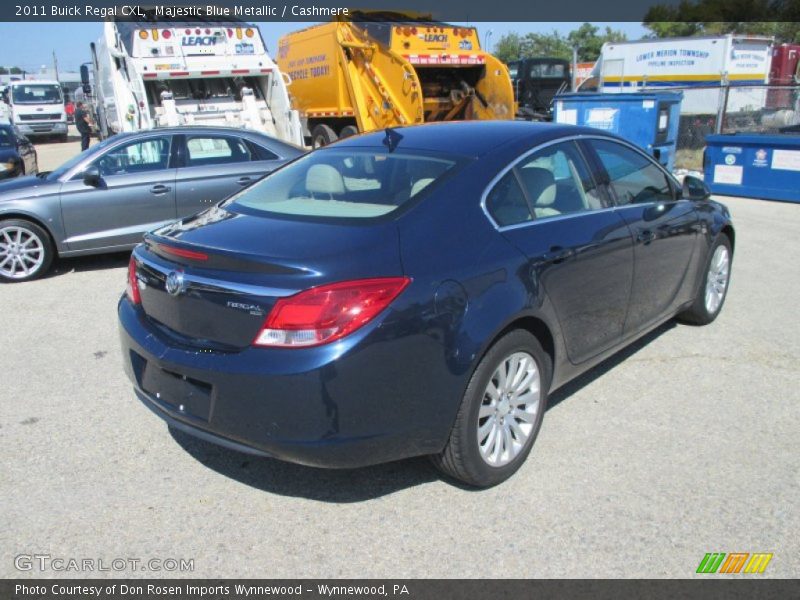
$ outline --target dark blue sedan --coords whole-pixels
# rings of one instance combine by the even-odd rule
[[[169,424],[203,439],[245,452],[323,467],[353,467],[427,454],[442,471],[469,484],[488,487],[506,479],[525,461],[540,428],[549,393],[675,315],[699,325],[713,321],[722,309],[730,274],[735,235],[727,208],[711,200],[703,181],[687,178],[682,186],[649,156],[619,138],[590,129],[521,122],[465,122],[401,128],[352,137],[302,157],[213,208],[155,231],[132,253],[127,290],[118,307],[126,370],[140,399]]]
[[[0,121],[0,181],[27,174],[36,174],[38,170],[37,153],[32,143],[12,125]]]

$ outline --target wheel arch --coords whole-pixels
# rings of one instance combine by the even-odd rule
[[[23,220],[31,222],[43,229],[48,235],[54,251],[56,255],[60,255],[60,250],[59,245],[50,227],[38,217],[35,216],[28,213],[12,210],[12,211],[0,213],[0,222],[8,220]]]
[[[733,253],[735,248],[735,230],[731,224],[727,224],[720,229],[720,233],[726,235],[730,242],[731,249],[731,253]]]
[[[537,316],[529,315],[523,315],[515,318],[504,326],[492,336],[490,340],[484,347],[480,355],[476,357],[475,364],[479,364],[488,351],[497,343],[497,341],[510,332],[519,329],[527,331],[533,335],[541,345],[546,354],[550,357],[553,368],[555,368],[556,362],[556,351],[555,340],[551,328],[544,320]]]

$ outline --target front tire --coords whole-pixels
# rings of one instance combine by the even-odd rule
[[[46,231],[36,224],[25,220],[12,219],[0,221],[0,282],[19,282],[35,279],[46,273],[50,266],[54,257],[54,249],[49,236]]]
[[[544,351],[535,336],[525,330],[514,330],[497,341],[479,363],[468,385],[447,444],[441,454],[432,457],[433,464],[444,473],[467,484],[478,487],[490,487],[503,482],[516,472],[528,456],[542,424],[552,372],[552,359]]]
[[[690,308],[678,315],[679,320],[696,325],[705,325],[714,321],[722,310],[729,285],[732,257],[732,250],[729,238],[724,234],[720,234],[710,251],[708,260],[706,264],[703,280],[696,297]]]

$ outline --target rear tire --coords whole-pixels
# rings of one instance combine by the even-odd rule
[[[29,221],[17,219],[0,221],[0,282],[21,282],[35,279],[46,273],[50,266],[54,257],[54,249],[48,233],[38,225]]]
[[[442,472],[471,486],[488,487],[501,483],[515,473],[524,462],[531,450],[543,420],[552,373],[552,359],[544,351],[535,336],[525,330],[513,330],[497,341],[479,363],[469,382],[448,441],[442,453],[431,457],[433,463]]]
[[[717,238],[709,253],[705,266],[703,279],[695,299],[690,308],[678,315],[678,319],[684,322],[697,325],[705,325],[714,321],[720,313],[726,299],[730,278],[732,258],[732,251],[729,238],[724,234],[720,234]]]
[[[314,149],[326,146],[334,142],[338,139],[336,134],[332,128],[324,124],[320,124],[315,126],[312,132],[312,146]]]

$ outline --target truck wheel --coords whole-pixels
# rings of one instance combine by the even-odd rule
[[[315,148],[326,146],[334,142],[338,139],[336,134],[332,128],[324,124],[319,124],[312,130],[312,147]]]
[[[357,127],[353,125],[348,125],[343,128],[340,132],[339,138],[342,139],[356,135],[359,133]]]

